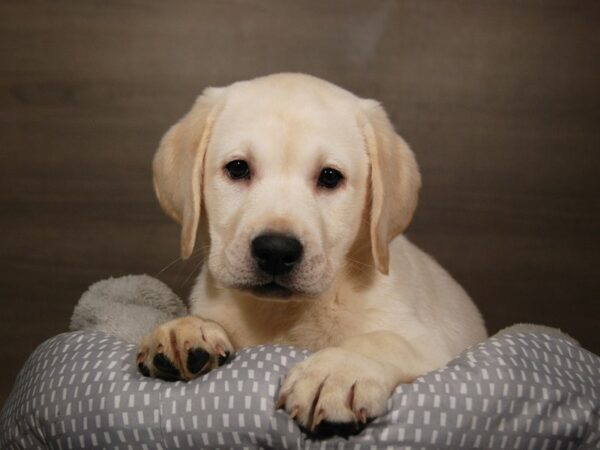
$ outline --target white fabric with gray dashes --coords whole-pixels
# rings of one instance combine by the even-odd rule
[[[134,366],[136,346],[101,332],[77,332],[62,334],[45,342],[32,354],[18,376],[13,390],[0,415],[0,449],[199,449],[231,448],[332,449],[456,449],[460,448],[552,450],[600,448],[600,358],[557,334],[510,329],[468,350],[443,368],[419,378],[414,383],[399,386],[390,400],[388,413],[372,422],[358,435],[317,440],[302,432],[284,412],[274,410],[274,400],[286,370],[309,355],[307,351],[281,346],[262,346],[242,350],[227,364],[191,382],[168,382],[143,377]]]

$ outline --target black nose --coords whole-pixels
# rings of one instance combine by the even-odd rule
[[[300,259],[303,252],[303,247],[299,240],[293,237],[277,233],[268,233],[257,236],[251,243],[252,255],[259,267],[262,271],[271,275],[280,275],[289,273]]]

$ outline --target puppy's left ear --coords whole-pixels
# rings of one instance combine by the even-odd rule
[[[370,232],[373,258],[378,270],[386,275],[389,271],[389,243],[408,226],[413,216],[418,200],[418,195],[421,185],[421,176],[413,153],[406,142],[396,133],[382,106],[375,100],[361,100],[362,117],[361,122],[371,166],[371,195]]]
[[[186,260],[192,253],[195,243],[201,207],[202,175],[204,159],[209,143],[214,121],[222,105],[223,88],[207,88],[197,99],[190,111],[174,125],[169,129],[162,139],[153,160],[153,179],[155,192],[162,207],[168,215],[181,224],[181,257]]]

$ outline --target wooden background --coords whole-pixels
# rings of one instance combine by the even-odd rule
[[[108,1],[4,1],[0,3],[0,349],[0,403],[4,400],[24,359],[42,340],[66,330],[75,301],[91,282],[107,277],[142,272],[158,276],[185,296],[200,260],[163,268],[177,258],[178,230],[159,209],[151,188],[150,161],[162,132],[185,112],[202,88],[279,71],[301,71],[324,77],[360,95],[382,100],[399,131],[415,148],[425,183],[416,219],[407,234],[435,257],[465,286],[482,310],[490,331],[521,321],[557,326],[577,337],[590,350],[600,353],[600,269],[600,3],[592,1],[331,1],[309,0],[124,2]]]

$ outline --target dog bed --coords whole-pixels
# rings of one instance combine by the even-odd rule
[[[191,382],[167,382],[143,377],[134,366],[137,335],[148,331],[142,328],[104,330],[103,321],[118,310],[122,327],[126,324],[123,314],[136,310],[149,326],[155,320],[175,317],[185,311],[170,290],[148,276],[105,281],[93,287],[83,296],[73,319],[73,326],[86,329],[58,335],[41,344],[26,362],[0,415],[0,449],[90,449],[94,448],[141,449],[254,448],[377,449],[381,448],[440,449],[476,448],[487,449],[600,449],[600,358],[582,348],[566,335],[547,327],[521,325],[512,327],[469,349],[444,367],[398,387],[389,401],[387,414],[373,421],[357,435],[319,440],[306,434],[283,412],[274,410],[274,399],[287,370],[310,355],[306,350],[276,345],[254,347],[240,351],[225,365]],[[106,310],[97,309],[99,300],[119,303]]]

